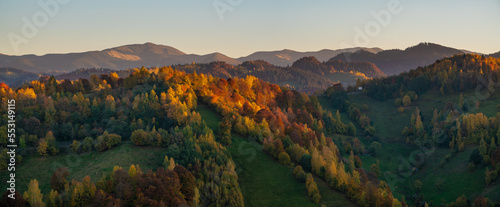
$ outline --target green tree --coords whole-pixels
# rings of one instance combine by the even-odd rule
[[[372,164],[370,168],[370,171],[374,173],[377,177],[379,177],[381,172],[380,171],[379,161],[377,159],[377,163]]]
[[[481,156],[483,156],[487,155],[488,151],[488,148],[486,142],[485,143],[484,138],[482,138],[479,145],[479,151]]]
[[[408,107],[411,103],[411,98],[407,95],[405,95],[402,100],[403,105],[406,107]]]
[[[82,149],[85,153],[86,152],[92,151],[94,143],[93,143],[94,141],[92,137],[87,137],[83,140],[83,144]]]

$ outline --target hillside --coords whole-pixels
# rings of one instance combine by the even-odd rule
[[[123,204],[123,205],[158,206],[164,203],[170,206],[274,206],[293,195],[295,200],[286,202],[298,206],[316,206],[322,204],[333,206],[352,206],[352,204],[374,206],[381,201],[384,206],[402,205],[391,193],[391,189],[370,172],[364,170],[360,164],[354,166],[354,154],[349,159],[351,164],[345,166],[336,135],[352,139],[357,130],[352,123],[342,121],[320,106],[317,98],[266,82],[252,76],[227,79],[201,73],[188,73],[167,67],[148,69],[136,69],[127,77],[105,76],[93,77],[89,80],[60,81],[50,78],[31,82],[15,90],[0,90],[0,96],[10,99],[15,97],[17,106],[16,115],[20,119],[16,124],[22,152],[17,155],[16,169],[21,172],[34,172],[21,180],[30,182],[27,195],[38,196],[47,203],[59,203],[63,206],[74,205],[78,206]],[[0,169],[5,176],[7,166],[6,135],[1,140]],[[4,196],[2,205],[13,206],[12,202],[24,202],[23,198],[9,199]],[[47,162],[54,163],[43,170],[33,171],[34,167]],[[147,150],[148,159],[134,157],[143,150]],[[221,62],[213,62],[213,67],[235,67]],[[46,198],[42,198],[39,183],[41,183]],[[118,163],[108,162],[108,158],[119,159]],[[50,189],[46,179],[51,173]],[[128,153],[122,158],[115,157],[120,153]],[[254,188],[268,190],[255,193]],[[184,65],[190,68],[198,64]],[[77,161],[69,163],[68,158]],[[69,183],[68,178],[76,178]],[[240,186],[248,187],[243,191]]]
[[[7,67],[3,67],[1,68],[0,69],[0,82],[2,82],[12,87],[12,86],[16,86],[28,81],[36,79],[40,76],[39,75],[34,73],[28,72],[14,68]]]
[[[343,62],[340,60],[333,60],[325,63],[326,64],[331,66],[337,71],[349,72],[356,73],[361,73],[371,78],[385,77],[386,76],[375,64],[368,62],[353,62],[355,61],[347,62]]]
[[[415,46],[409,47],[404,50],[386,50],[375,54],[367,51],[359,51],[352,53],[342,53],[330,59],[331,60],[341,60],[345,62],[350,61],[361,61],[374,63],[383,72],[388,75],[395,75],[406,72],[419,66],[423,66],[434,63],[435,61],[446,57],[450,57],[456,54],[460,54],[465,53],[460,50],[431,43],[421,43]]]
[[[488,55],[491,57],[500,58],[500,51],[496,53],[495,53]]]
[[[400,96],[399,91],[401,89],[405,91],[414,91],[418,94],[432,89],[437,90],[444,94],[454,94],[464,92],[478,88],[478,89],[490,88],[489,84],[493,84],[499,78],[500,59],[491,57],[487,57],[476,55],[470,55],[461,54],[439,60],[432,64],[423,67],[419,67],[408,72],[399,75],[371,81],[364,81],[360,86],[364,87],[364,93],[376,99],[383,100],[394,97]]]
[[[475,55],[465,55],[461,54],[439,60],[430,65],[414,69],[396,76],[363,81],[357,85],[363,87],[363,93],[349,93],[340,88],[332,87],[325,91],[325,95],[319,98],[324,109],[340,110],[339,117],[357,124],[361,132],[358,136],[360,140],[357,145],[346,141],[345,149],[369,153],[369,156],[361,156],[361,161],[365,167],[380,163],[380,169],[383,173],[383,179],[391,186],[396,197],[405,197],[407,203],[419,206],[426,203],[430,206],[455,206],[459,203],[486,203],[490,206],[498,205],[500,198],[498,193],[500,186],[497,176],[500,171],[500,132],[500,111],[498,103],[500,93],[495,86],[500,74],[500,59]],[[359,142],[370,148],[359,147]],[[349,90],[357,92],[357,88],[353,87]]]

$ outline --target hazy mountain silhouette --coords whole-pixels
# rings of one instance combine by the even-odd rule
[[[1,68],[0,69],[0,84],[1,82],[5,83],[10,86],[16,86],[25,82],[26,81],[28,81],[36,79],[40,76],[39,75],[34,73],[24,71],[19,69],[7,67],[3,67]]]
[[[495,53],[488,55],[491,57],[500,58],[500,51],[496,53]]]
[[[330,50],[326,49],[314,52],[300,52],[292,50],[287,49],[279,51],[274,51],[256,52],[248,56],[236,59],[241,62],[256,60],[263,60],[268,62],[274,65],[281,66],[285,66],[292,65],[296,61],[304,57],[308,57],[312,56],[322,62],[329,60],[330,58],[342,53],[347,52],[354,52],[362,50],[370,51],[375,54],[383,50],[379,48],[367,48],[357,47],[355,48],[350,48],[335,50]]]
[[[336,56],[329,60],[355,61],[372,62],[383,72],[388,75],[393,75],[408,71],[417,67],[432,64],[437,60],[457,54],[467,53],[465,51],[430,43],[421,43],[415,46],[409,47],[404,50],[395,49],[391,50],[385,50],[375,54],[370,52],[361,50],[353,53],[343,53]]]
[[[193,63],[208,63],[217,61],[221,61],[233,65],[237,65],[248,60],[265,60],[275,65],[282,66],[290,65],[295,61],[304,56],[313,56],[317,58],[321,61],[325,61],[334,56],[342,52],[354,52],[363,49],[376,53],[382,50],[378,48],[354,48],[338,50],[323,50],[315,52],[298,52],[290,50],[277,51],[273,52],[257,52],[249,56],[236,59],[232,58],[220,53],[214,53],[205,55],[187,54],[173,47],[148,43],[143,44],[138,44],[126,45],[98,51],[91,51],[78,53],[56,54],[49,54],[40,56],[34,55],[11,56],[0,54],[0,67],[12,67],[36,73],[54,73],[71,72],[81,68],[107,68],[113,70],[120,70],[144,66],[149,67]]]

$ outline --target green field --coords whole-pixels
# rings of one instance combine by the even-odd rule
[[[363,80],[365,79],[364,77],[355,75],[355,74],[343,72],[337,72],[333,73],[325,74],[325,77],[330,80],[344,84],[345,83],[347,83],[347,85],[355,85],[358,78],[359,79]]]
[[[395,196],[399,198],[404,194],[409,202],[409,197],[417,193],[412,185],[415,180],[420,179],[423,184],[422,192],[425,200],[435,205],[443,203],[450,203],[463,194],[467,195],[470,200],[479,194],[494,200],[500,200],[500,185],[498,181],[487,188],[485,184],[485,166],[478,166],[472,173],[467,170],[470,153],[478,146],[467,146],[465,151],[454,155],[444,166],[439,166],[444,157],[452,151],[448,148],[437,148],[426,155],[424,164],[415,172],[408,176],[400,176],[401,180],[395,182],[392,189]],[[458,103],[459,95],[442,95],[434,90],[418,96],[418,100],[405,109],[403,113],[399,113],[394,103],[395,99],[391,99],[384,101],[379,101],[361,94],[353,94],[349,95],[350,100],[360,106],[367,103],[369,109],[366,113],[370,118],[376,130],[377,141],[381,142],[383,151],[380,156],[375,157],[369,156],[362,156],[363,168],[368,169],[371,164],[379,160],[382,172],[401,174],[396,171],[400,165],[402,159],[410,162],[410,154],[420,151],[414,146],[405,143],[405,138],[400,134],[405,126],[410,126],[410,118],[416,107],[421,111],[424,124],[429,125],[434,109],[442,110],[448,102]],[[485,100],[481,100],[479,109],[470,108],[469,113],[484,113],[487,117],[496,116],[499,96],[497,92]],[[327,97],[320,97],[320,101],[324,109],[335,111],[329,105]],[[362,134],[357,133],[358,138],[368,147],[372,140],[366,140]],[[475,92],[463,94],[465,98],[478,96]],[[344,122],[350,121],[346,113],[342,113],[341,117]],[[443,183],[439,190],[435,184],[440,179]]]
[[[232,143],[229,149],[236,164],[236,170],[239,176],[238,181],[240,185],[246,206],[319,206],[313,203],[307,194],[305,184],[299,181],[292,176],[293,168],[282,165],[264,152],[258,144],[240,136],[233,134]],[[340,193],[330,188],[322,179],[315,178],[322,197],[321,203],[330,206],[355,206]],[[199,104],[198,111],[206,122],[207,120],[207,125],[215,131],[221,119],[218,115],[209,108]]]
[[[26,157],[21,164],[16,167],[16,190],[22,193],[27,190],[30,180],[37,179],[42,193],[46,194],[50,192],[50,180],[55,169],[65,167],[69,169],[70,175],[66,178],[69,180],[82,180],[85,176],[89,175],[94,183],[104,175],[112,171],[114,166],[120,166],[127,169],[133,164],[139,164],[140,168],[145,172],[152,169],[156,170],[156,168],[161,167],[165,154],[165,149],[148,147],[135,147],[131,142],[127,142],[105,152],[93,152],[80,155],[72,154],[63,154],[55,156],[50,156],[45,158],[35,157]],[[8,180],[9,172],[3,170],[0,174],[3,180]],[[7,183],[1,182],[0,189],[7,189]]]

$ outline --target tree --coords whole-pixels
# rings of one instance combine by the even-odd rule
[[[396,98],[395,100],[395,104],[396,106],[400,106],[402,103],[402,99],[400,98]]]
[[[306,177],[307,175],[303,169],[302,166],[298,165],[294,168],[294,177],[299,180],[303,182],[306,181]]]
[[[405,95],[402,100],[403,105],[406,107],[408,107],[411,103],[411,98],[407,95]]]
[[[50,183],[52,189],[60,192],[63,190],[64,190],[65,185],[69,183],[68,182],[66,179],[66,178],[69,174],[68,170],[65,168],[58,168],[53,174],[51,178]]]
[[[486,142],[485,143],[484,138],[482,138],[479,145],[479,149],[480,155],[484,157],[486,154],[487,156],[488,150],[488,148]]]
[[[485,175],[486,175],[485,179],[486,185],[488,185],[494,181],[495,181],[498,175],[498,172],[495,170],[494,169],[490,171],[488,167],[487,167],[485,171]]]
[[[475,164],[477,165],[478,164],[482,162],[483,158],[480,154],[480,151],[478,149],[474,149],[476,150],[473,150],[470,156],[469,160]]]
[[[131,165],[128,172],[129,176],[133,178],[136,174],[137,172],[136,167],[133,165]]]
[[[461,195],[463,196],[458,197],[455,202],[450,205],[450,206],[455,207],[468,207],[469,205],[468,200],[467,202],[467,197],[465,195]]]
[[[459,110],[463,110],[464,108],[464,99],[463,94],[460,94],[458,106],[459,108]]]
[[[280,153],[278,157],[280,163],[285,165],[289,165],[291,161],[289,155],[285,152],[284,151]]]
[[[45,137],[45,140],[47,144],[47,150],[51,155],[55,155],[59,153],[58,143],[56,142],[56,138],[54,136],[52,131],[48,131]]]
[[[92,137],[87,137],[83,140],[83,144],[82,149],[85,153],[86,152],[92,151],[93,147],[93,143],[94,141]]]
[[[47,207],[56,207],[63,206],[61,197],[60,196],[58,192],[52,189],[50,193],[47,196],[46,203]]]
[[[44,207],[45,205],[42,200],[43,199],[43,195],[40,190],[39,187],[38,181],[35,179],[33,180],[31,180],[28,186],[28,190],[24,192],[23,197],[32,207]]]
[[[377,159],[377,163],[372,164],[370,168],[370,171],[374,173],[377,177],[379,177],[381,172],[380,171],[379,161]]]
[[[39,140],[37,150],[37,154],[42,157],[47,156],[47,151],[48,145],[46,141],[43,138]]]
[[[306,188],[308,192],[308,195],[312,198],[315,203],[319,203],[321,198],[321,196],[316,183],[311,173],[309,173],[307,174],[306,183]]]
[[[72,151],[76,153],[80,153],[79,152],[81,148],[81,144],[82,145],[79,141],[75,140],[73,140],[72,144],[70,146]]]
[[[175,163],[174,159],[172,158],[169,159],[168,156],[165,156],[164,160],[163,165],[166,170],[174,170],[176,164]]]
[[[132,133],[130,138],[132,142],[136,145],[140,146],[147,145],[148,135],[148,133],[142,129],[138,129],[133,132]]]
[[[9,191],[5,191],[0,202],[0,206],[17,207],[25,207],[26,205],[26,201],[21,194],[17,191],[14,192],[14,199],[13,199],[8,196],[12,193]]]

